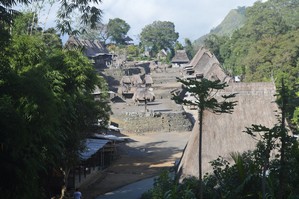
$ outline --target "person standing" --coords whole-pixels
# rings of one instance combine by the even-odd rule
[[[74,199],[82,199],[82,194],[79,190],[79,188],[76,188],[76,189],[73,195],[74,197]]]

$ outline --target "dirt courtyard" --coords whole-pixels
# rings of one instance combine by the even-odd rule
[[[80,187],[82,193],[85,199],[93,199],[100,195],[136,181],[158,175],[163,168],[170,168],[174,165],[175,161],[179,159],[191,133],[192,132],[174,132],[164,133],[154,132],[156,133],[135,134],[129,133],[118,135],[120,136],[127,137],[128,141],[117,144],[117,152],[119,156],[113,163],[112,165],[103,171],[99,171],[94,177]]]

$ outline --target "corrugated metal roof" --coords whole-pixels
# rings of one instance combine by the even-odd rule
[[[82,160],[86,160],[90,158],[93,155],[99,150],[103,148],[108,142],[110,142],[109,140],[97,139],[86,139],[85,142],[86,149],[82,152],[81,151],[80,156]]]

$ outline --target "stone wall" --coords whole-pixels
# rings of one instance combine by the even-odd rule
[[[153,112],[145,114],[144,112],[130,112],[123,115],[114,116],[112,117],[117,117],[117,121],[121,121],[119,126],[122,130],[120,131],[135,133],[158,132],[172,132],[191,131],[193,126],[193,125],[187,114],[183,111],[184,112]]]

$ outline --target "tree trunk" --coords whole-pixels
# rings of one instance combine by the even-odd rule
[[[70,171],[70,168],[65,168],[65,169],[64,171],[61,167],[62,172],[64,176],[64,184],[61,189],[61,194],[59,199],[63,199],[65,196],[66,190],[67,192],[68,183],[68,179]]]
[[[203,126],[202,120],[203,122],[203,108],[199,108],[199,114],[198,112],[199,116],[199,149],[198,147],[199,159],[198,165],[199,171],[198,170],[199,174],[199,184],[200,182],[199,186],[200,192],[199,198],[202,199],[203,199],[203,194],[202,177],[202,132],[203,134],[202,130]]]
[[[280,95],[282,99],[281,112],[282,110],[281,127],[281,137],[280,162],[279,181],[279,186],[278,199],[284,199],[285,197],[285,193],[286,175],[286,164],[285,159],[286,141],[286,130],[285,126],[286,112],[286,107],[287,93],[285,89],[284,82],[282,79],[282,86]]]

